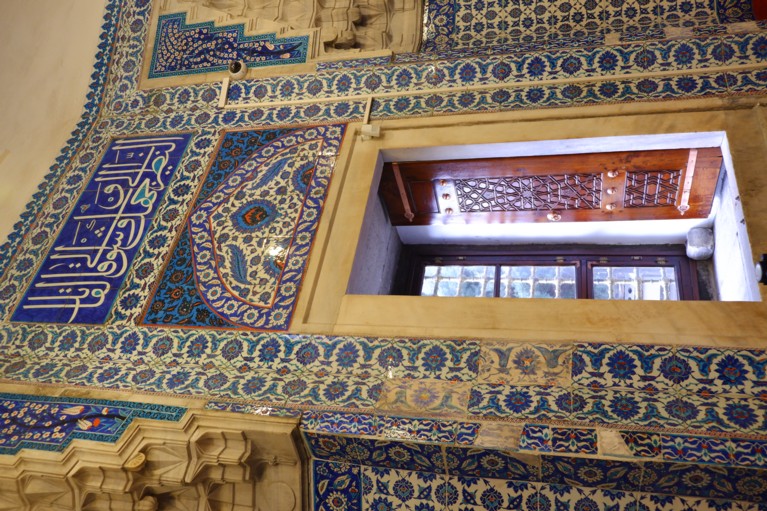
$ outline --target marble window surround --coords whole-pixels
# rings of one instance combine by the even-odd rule
[[[747,179],[750,185],[754,185],[759,188],[759,177],[748,165],[743,163],[753,154],[753,147],[748,145],[748,138],[741,136],[748,132],[758,132],[758,128],[753,130],[754,124],[763,113],[757,108],[749,114],[745,115],[737,112],[721,114],[720,118],[712,120],[711,116],[702,115],[698,116],[691,115],[681,122],[677,124],[673,122],[669,123],[668,119],[661,116],[654,116],[650,115],[643,117],[644,125],[649,125],[655,127],[661,126],[660,130],[678,131],[680,126],[686,123],[688,128],[693,125],[700,126],[714,127],[710,129],[724,129],[729,134],[733,134],[733,140],[738,140],[734,144],[735,149],[733,157],[736,167],[739,171],[742,168],[746,169],[746,173]],[[167,102],[169,98],[173,97],[173,94],[166,95],[165,92],[143,97],[141,96],[129,97],[127,105],[132,105],[136,100],[136,111],[132,112],[129,107],[120,114],[125,116],[123,117],[118,116],[113,120],[114,124],[110,124],[101,128],[105,130],[109,129],[119,133],[120,132],[126,133],[140,126],[142,129],[159,126],[163,129],[169,127],[172,120],[173,109],[163,115],[156,114],[164,107],[168,110]],[[743,324],[738,326],[741,327],[734,336],[730,335],[725,331],[728,325],[725,321],[725,327],[718,326],[721,330],[713,333],[701,330],[674,335],[672,340],[667,339],[667,341],[679,344],[690,344],[695,343],[695,338],[707,344],[713,344],[718,340],[721,344],[732,346],[759,342],[759,334],[760,330],[758,322],[749,324],[747,320],[749,312],[758,312],[759,309],[754,307],[739,307],[727,309],[726,312],[735,312],[735,321],[742,320]],[[22,357],[25,361],[31,362],[41,371],[37,374],[44,378],[50,378],[51,382],[58,378],[62,377],[70,379],[65,385],[77,385],[74,379],[84,374],[79,372],[80,369],[68,375],[64,371],[65,365],[60,365],[58,369],[52,366],[46,365],[42,358],[37,358],[43,355],[43,350],[37,349],[35,354],[29,352],[29,348],[28,344],[32,337],[25,335],[30,332],[23,327],[19,330],[12,328],[4,330],[9,334],[4,342],[18,342],[19,353],[25,353]],[[630,344],[633,339],[636,342],[654,342],[661,344],[664,340],[663,338],[672,335],[673,328],[666,326],[656,330],[652,330],[645,326],[648,330],[646,336],[642,336],[635,331],[630,335],[623,339],[618,339]],[[745,201],[751,209],[749,212],[749,225],[752,233],[756,232],[757,243],[761,243],[762,237],[760,233],[764,232],[762,228],[762,224],[756,213],[756,206],[758,199],[758,195],[751,191]],[[188,116],[189,119],[200,120],[201,126],[214,126],[218,127],[220,123],[238,123],[242,125],[253,120],[244,116],[236,118],[222,116],[210,116],[206,119],[202,118],[200,113],[196,112],[192,115]],[[62,335],[44,342],[49,342],[58,347],[62,347],[68,338],[68,334],[79,331],[75,329],[61,328],[63,329],[52,329],[51,332],[55,332]],[[509,332],[514,331],[518,331],[517,326],[507,325],[505,329],[503,328],[496,332],[491,334],[477,330],[471,331],[476,336],[483,333],[490,336],[509,337]],[[205,90],[192,91],[203,103],[212,104],[216,101],[215,95],[205,94]],[[149,118],[135,122],[130,116],[135,115],[138,117],[140,111],[145,107],[149,110],[152,110],[156,118]],[[652,108],[646,108],[642,110],[642,105],[638,108],[633,108],[628,107],[619,109],[623,113],[646,114],[652,110]],[[609,337],[610,333],[596,329],[592,329],[588,335],[589,340],[599,340],[600,337]],[[72,143],[73,147],[70,153],[73,158],[76,154],[80,155],[84,153],[78,152],[77,145],[83,138],[76,138],[84,136],[84,131],[80,131],[74,139]],[[398,335],[402,335],[403,332],[408,330],[412,332],[418,330],[418,335],[414,334],[413,337],[421,338],[423,335],[422,331],[428,327],[404,327],[399,330]],[[143,329],[141,336],[148,335],[141,340],[150,341],[155,334],[160,334],[162,331],[150,329]],[[169,375],[175,371],[172,359],[167,359],[168,365],[161,365],[164,376]],[[18,246],[18,241],[23,234],[23,228],[17,234],[12,241],[10,245],[5,245],[5,250],[10,250]],[[103,331],[96,329],[87,333],[83,331],[82,335],[87,336],[89,341],[98,336]],[[38,204],[48,199],[48,195],[43,191],[36,204],[30,209],[34,210]],[[22,219],[27,226],[36,215],[31,212]],[[122,335],[116,335],[112,338],[116,344],[113,347],[117,348],[123,340]],[[299,326],[299,328],[306,329],[313,329],[317,328],[315,324],[306,323]],[[378,331],[378,326],[373,323],[373,326],[365,325],[358,327],[361,330],[371,330],[375,327]],[[145,385],[148,383],[141,380],[151,373],[143,373],[138,379],[138,385]],[[280,119],[276,111],[271,114],[270,122],[276,122]],[[94,370],[98,364],[102,364],[105,362],[100,359],[90,361]],[[273,410],[275,415],[280,413],[279,407],[271,406],[263,406],[260,408],[269,408]],[[191,388],[175,387],[173,391],[175,393],[185,392]],[[724,106],[724,101],[720,102],[706,103],[707,107],[714,105],[720,107]],[[327,119],[339,114],[335,111],[330,110],[327,114]],[[121,368],[129,372],[131,371],[130,364],[121,364]],[[398,126],[396,121],[386,126],[390,128]],[[186,338],[187,333],[177,332],[178,336]],[[136,384],[127,383],[130,389],[136,389]],[[57,163],[63,164],[69,161],[64,155],[62,161]],[[526,333],[522,332],[520,336],[530,335],[534,335],[533,331]],[[497,134],[496,137],[504,135],[508,138],[510,134],[507,130],[507,133]],[[553,339],[565,335],[561,333],[552,335]],[[625,331],[614,334],[618,337],[625,335]],[[456,111],[468,112],[472,110],[470,109],[457,109]],[[84,119],[83,127],[90,127],[86,119]],[[196,373],[195,377],[202,379],[205,375]],[[518,121],[525,118],[524,114],[514,119]],[[298,119],[297,113],[290,117],[294,121]],[[216,337],[211,333],[206,333],[211,340]],[[103,136],[103,133],[96,131],[94,136]],[[423,143],[433,143],[433,140],[422,140]],[[289,396],[299,398],[293,401],[299,401],[304,399],[298,396]],[[452,334],[446,332],[445,338],[452,337]],[[392,117],[399,117],[399,114],[394,115],[395,110],[392,110]],[[261,112],[262,118],[254,115],[253,118],[263,119],[264,114]],[[605,130],[610,128],[615,129],[615,124],[605,128]],[[76,342],[85,342],[85,336]],[[50,356],[57,357],[55,349]],[[465,116],[460,120],[464,121],[471,116]],[[87,380],[91,382],[90,389],[94,386],[93,380]],[[209,392],[219,391],[217,389],[208,389]],[[661,104],[656,110],[661,110],[664,108]],[[741,122],[743,126],[733,126]],[[619,129],[626,131],[630,131],[624,127]],[[420,369],[428,372],[425,366]],[[363,321],[370,319],[362,316]],[[334,393],[338,390],[327,389]],[[568,106],[572,106],[576,103],[568,103]],[[439,122],[437,122],[437,131],[439,131]],[[520,136],[512,132],[511,136]],[[131,332],[124,332],[127,337]],[[478,123],[474,127],[482,124],[483,121]],[[108,328],[104,331],[115,331]],[[525,310],[517,311],[524,314]],[[300,311],[305,314],[305,308]],[[85,376],[85,381],[91,376]],[[131,78],[129,77],[126,82],[130,82]],[[544,114],[536,113],[539,117]],[[460,314],[456,319],[461,320]],[[454,118],[448,122],[455,122]],[[179,372],[185,368],[178,368]],[[308,399],[315,399],[312,395]],[[446,122],[441,126],[443,127],[448,123]],[[3,258],[8,261],[11,258]],[[385,326],[380,330],[386,330]],[[77,337],[82,334],[76,333]],[[3,372],[4,375],[11,373]],[[203,369],[204,372],[210,369]],[[178,92],[180,97],[182,92]],[[39,235],[39,231],[34,233]],[[30,237],[34,234],[30,232]],[[540,330],[537,335],[541,335]],[[94,348],[98,345],[94,343]],[[260,403],[255,403],[256,407]],[[591,111],[594,112],[596,118],[596,111]],[[96,117],[91,118],[95,121]],[[403,319],[407,320],[406,315]],[[482,131],[481,125],[479,131]],[[465,337],[471,337],[470,334]],[[130,359],[132,362],[136,359]],[[245,338],[251,337],[246,335]],[[477,111],[481,111],[480,107]],[[572,335],[571,331],[568,335]],[[212,351],[209,355],[213,355]],[[398,426],[398,429],[403,429]],[[401,147],[408,147],[404,145]]]

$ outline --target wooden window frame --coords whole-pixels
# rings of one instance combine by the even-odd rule
[[[402,251],[391,294],[420,296],[426,265],[453,265],[470,266],[475,265],[496,266],[496,277],[501,266],[520,265],[576,266],[576,299],[593,299],[593,267],[598,266],[642,266],[646,267],[673,266],[676,272],[679,300],[700,300],[696,262],[686,257],[684,245],[566,245],[486,246],[454,245],[405,245]],[[495,279],[495,296],[499,294],[500,279]]]

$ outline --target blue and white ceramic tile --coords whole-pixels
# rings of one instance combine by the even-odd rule
[[[483,343],[481,348],[478,383],[501,383],[519,385],[548,385],[565,387],[569,386],[571,378],[571,365],[570,360],[573,349],[571,345],[553,345],[525,343]]]
[[[475,417],[500,417],[513,419],[533,421],[556,421],[569,419],[574,406],[571,391],[555,387],[520,386],[484,384],[472,386],[468,409],[470,416]]]
[[[112,443],[116,443],[130,424],[137,418],[176,422],[180,420],[187,410],[180,407],[122,401],[92,400],[77,398],[38,396],[18,394],[0,394],[0,454],[12,455],[23,449],[31,449],[62,452],[74,439],[80,439]]]
[[[457,439],[457,430],[460,424],[456,421],[434,419],[428,419],[397,417],[390,417],[382,418],[382,425],[380,434],[383,438],[449,444],[456,443]],[[464,443],[469,439],[464,436]]]
[[[504,452],[484,449],[461,447],[445,447],[447,470],[450,475],[528,481],[540,481],[539,467],[522,460],[527,458],[514,456],[513,454]]]
[[[639,491],[642,481],[643,463],[584,458],[547,456],[542,459],[541,472],[541,480],[551,484],[568,485],[591,488],[599,488],[604,490]]]
[[[472,477],[458,477],[452,476],[448,479],[455,487],[460,488],[460,494],[455,503],[445,508],[450,510],[457,509],[462,511],[511,510],[532,509],[528,503],[532,504],[538,492],[536,483]]]
[[[307,431],[313,431],[336,434],[345,434],[374,436],[378,434],[382,427],[380,418],[370,414],[356,414],[329,412],[312,411],[306,411],[301,414],[301,429]]]
[[[629,511],[630,507],[636,500],[636,494],[631,492],[624,492],[616,490],[603,490],[551,484],[540,484],[538,493],[551,504],[550,509],[559,510],[598,511]]]
[[[327,461],[313,460],[312,465],[313,510],[318,511],[362,511],[362,499],[363,493],[360,467],[350,464]]]
[[[573,357],[573,386],[579,388],[608,389],[629,389],[650,392],[658,392],[667,390],[674,384],[668,378],[664,369],[668,364],[667,360],[672,356],[672,348],[657,346],[631,346],[600,344],[577,344]]]
[[[356,440],[360,462],[369,466],[430,472],[441,474],[445,474],[445,458],[441,447],[437,445],[361,438]]]
[[[432,473],[383,468],[363,467],[362,472],[363,488],[364,492],[363,497],[363,509],[378,510],[384,509],[391,510],[404,510],[434,511],[445,508],[440,506],[440,501],[443,494],[446,482],[446,476]]]

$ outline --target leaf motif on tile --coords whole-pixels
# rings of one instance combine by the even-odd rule
[[[520,385],[531,385],[568,386],[571,380],[571,365],[572,345],[557,345],[518,343],[494,343],[482,343],[480,354],[480,370],[478,382],[483,383],[498,383]]]
[[[375,408],[380,411],[395,412],[405,415],[427,415],[439,417],[463,417],[467,413],[470,385],[469,383],[424,379],[419,380],[401,379],[386,379],[380,396]]]

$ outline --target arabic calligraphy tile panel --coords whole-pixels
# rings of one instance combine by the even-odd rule
[[[255,36],[244,36],[244,24],[216,27],[213,22],[186,24],[186,13],[159,15],[149,74],[149,78],[155,78],[204,73],[227,70],[229,62],[242,59],[249,67],[257,67],[292,64],[306,62],[308,51],[309,36],[278,38],[274,33]],[[214,53],[209,50],[213,47],[217,48]]]
[[[113,401],[58,397],[37,396],[17,394],[0,394],[0,454],[12,455],[23,449],[47,450],[62,452],[75,438],[106,442],[116,442],[135,418],[145,418],[174,422],[180,420],[187,409],[177,407],[124,401]]]
[[[123,138],[113,140],[75,206],[13,316],[14,321],[65,323],[103,323],[116,299],[116,295],[163,198],[168,184],[176,172],[191,137],[188,133],[179,135]]]

